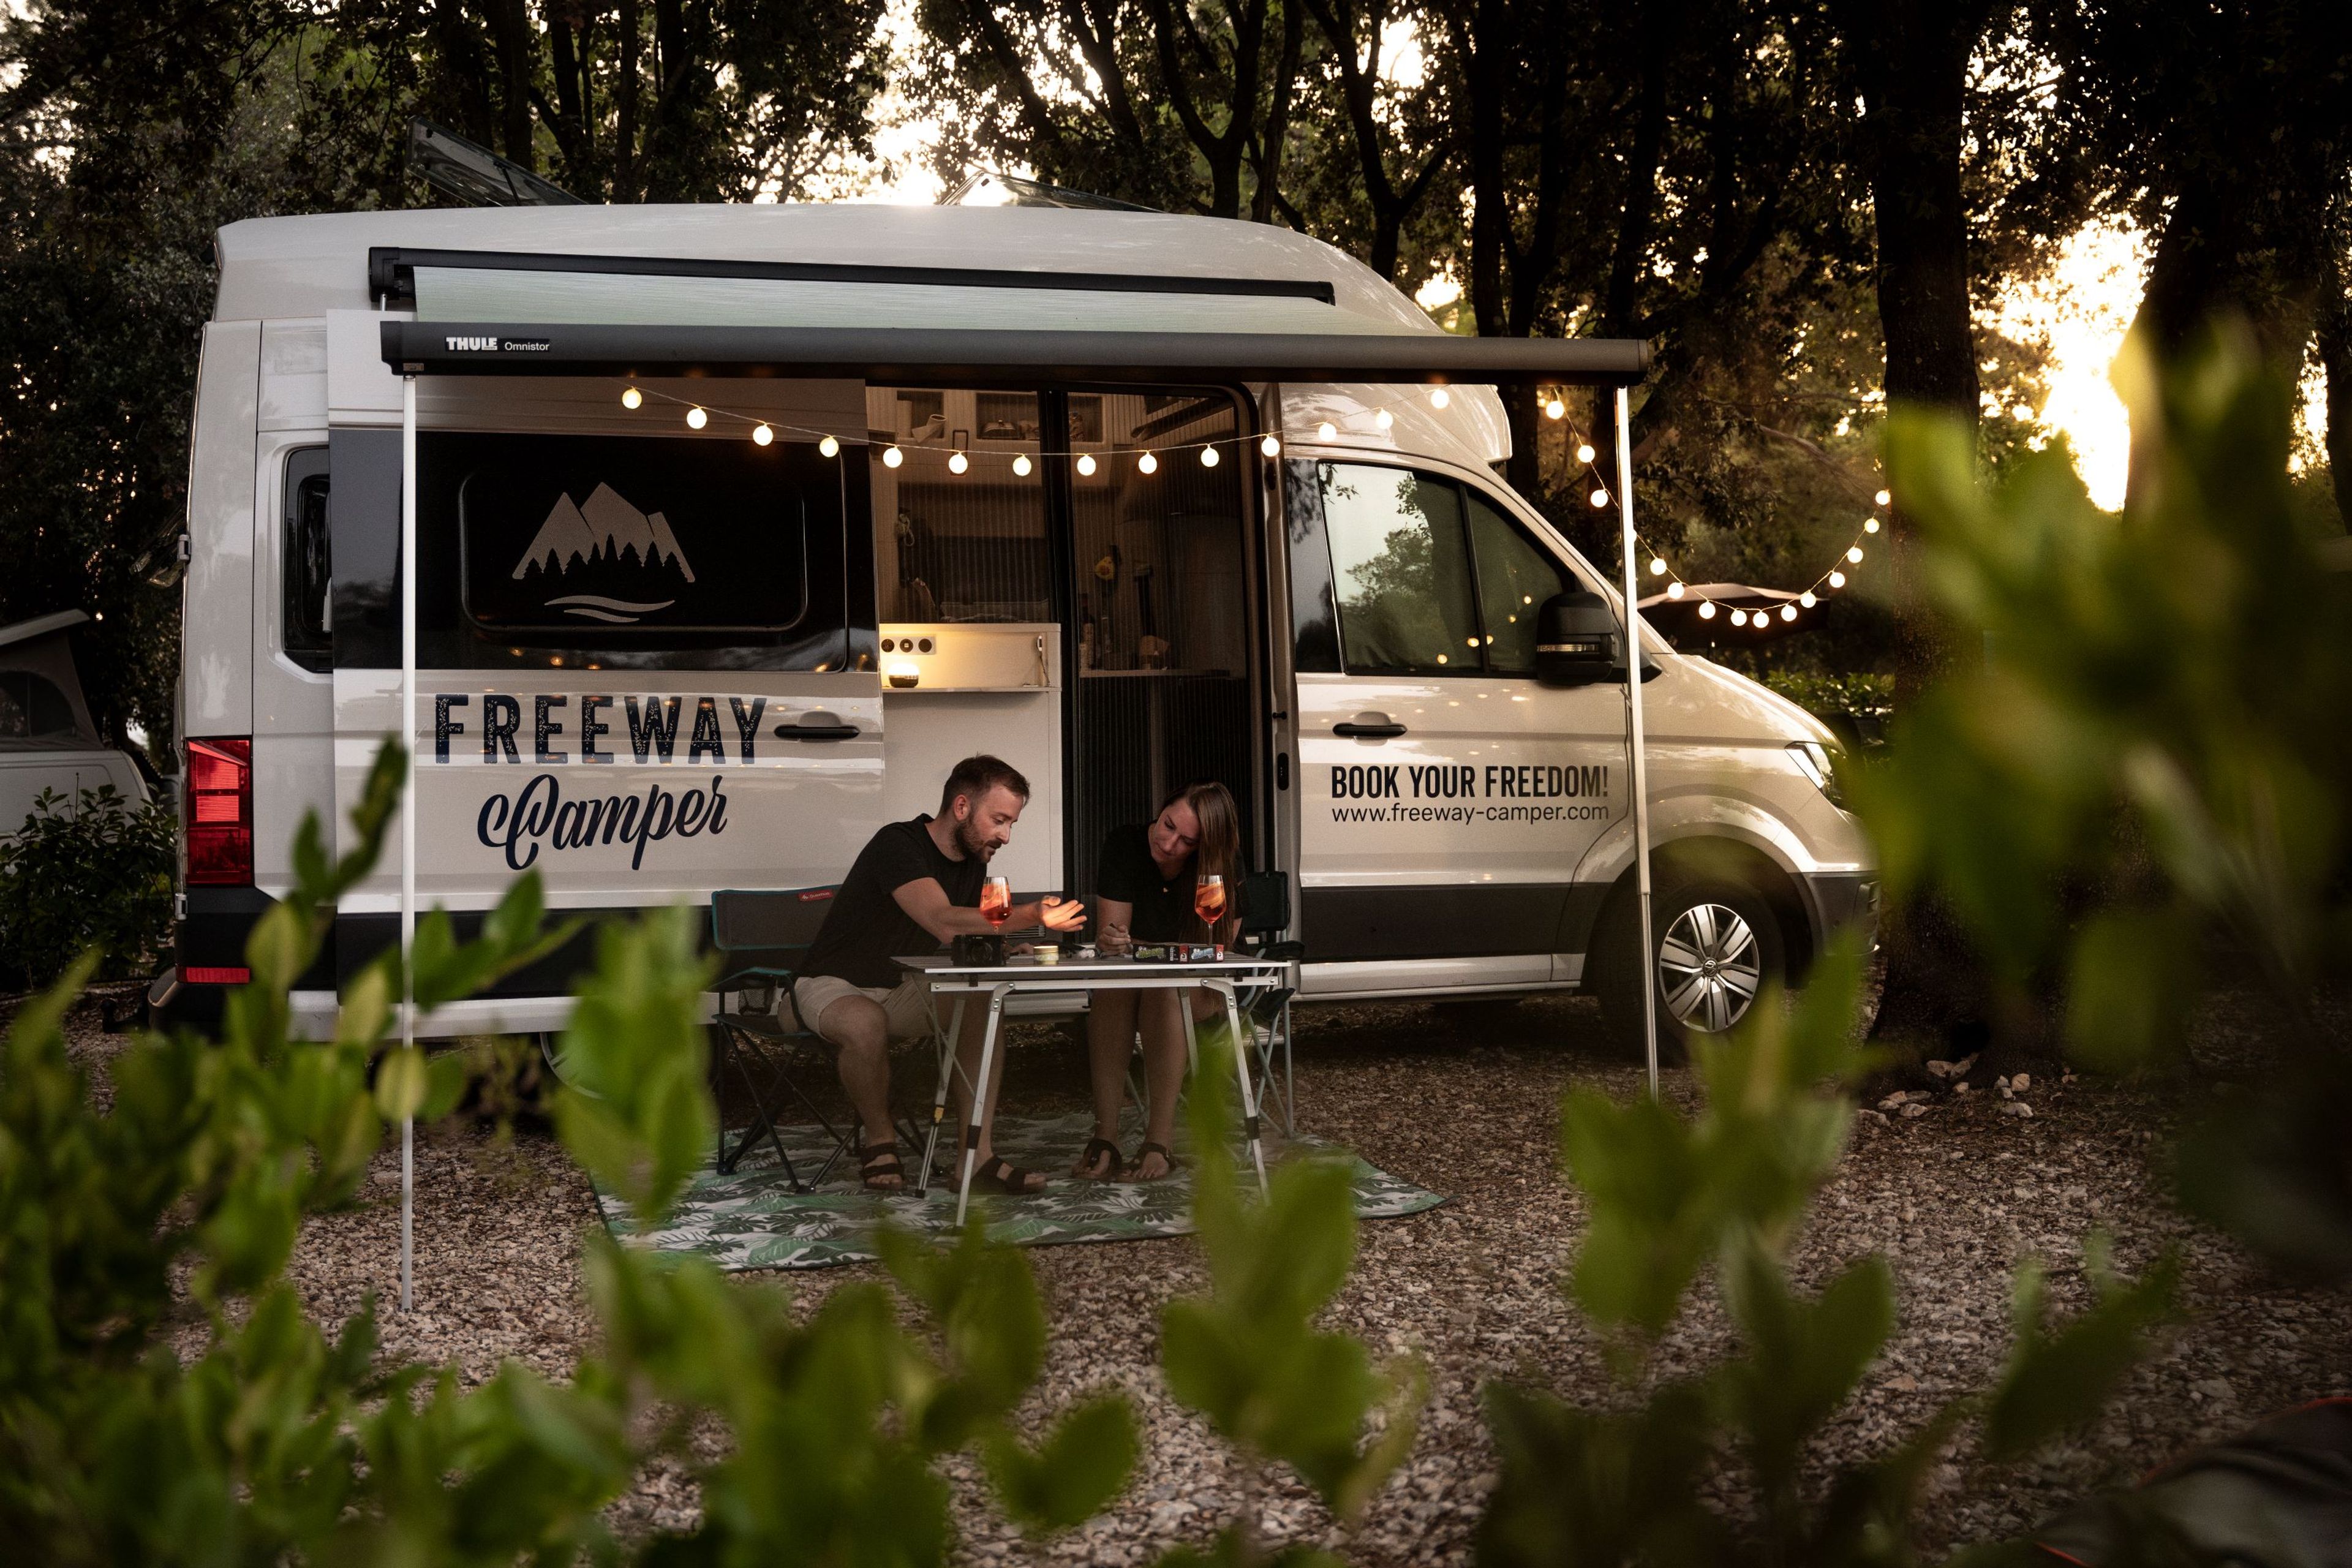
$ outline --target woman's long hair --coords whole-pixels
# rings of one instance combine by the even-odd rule
[[[1195,876],[1213,874],[1223,876],[1227,895],[1226,915],[1204,939],[1232,944],[1239,930],[1240,871],[1241,848],[1238,809],[1231,795],[1223,784],[1210,780],[1189,784],[1172,792],[1158,809],[1160,814],[1181,800],[1191,808],[1200,826],[1200,837],[1192,858]]]

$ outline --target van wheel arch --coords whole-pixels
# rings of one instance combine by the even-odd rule
[[[1778,972],[1766,977],[1800,986],[1815,956],[1810,920],[1795,879],[1756,847],[1719,836],[1696,836],[1670,841],[1653,848],[1654,908],[1664,916],[1668,889],[1710,886],[1738,889],[1759,902],[1775,928],[1763,941]],[[1600,996],[1617,1033],[1638,1041],[1641,1002],[1638,962],[1633,957],[1639,903],[1634,870],[1630,865],[1611,888],[1597,918],[1587,962],[1588,990]],[[1659,1035],[1663,1060],[1683,1058],[1683,1030],[1662,1016]]]

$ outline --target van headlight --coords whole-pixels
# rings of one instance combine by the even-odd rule
[[[1839,785],[1834,756],[1828,747],[1815,741],[1801,741],[1788,744],[1787,752],[1799,772],[1802,773],[1835,805],[1843,806],[1843,795]]]

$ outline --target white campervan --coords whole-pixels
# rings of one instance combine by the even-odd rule
[[[1136,342],[1298,345],[1315,334],[1424,347],[1437,330],[1399,292],[1330,247],[1266,226],[1120,211],[816,205],[417,211],[252,220],[222,229],[194,419],[184,616],[185,902],[169,1005],[200,1018],[243,973],[245,933],[289,881],[289,846],[305,811],[340,824],[379,738],[400,728],[403,574],[415,582],[418,897],[477,915],[520,869],[537,868],[555,909],[590,914],[837,880],[877,824],[929,809],[953,761],[984,749],[1025,770],[1037,791],[1001,865],[1022,889],[1088,894],[1101,837],[1192,778],[1221,780],[1241,804],[1252,864],[1288,876],[1305,999],[1506,997],[1588,985],[1638,1021],[1623,670],[1560,674],[1559,628],[1619,603],[1606,578],[1496,477],[1510,437],[1493,390],[1253,376],[1244,346],[1227,373],[1108,374],[1123,331]],[[1768,978],[1800,975],[1832,926],[1870,915],[1874,879],[1859,831],[1832,801],[1825,729],[1764,689],[1650,637],[1643,662],[1664,1023],[1675,1030],[1725,1027]],[[297,1007],[323,1024],[342,978],[395,937],[399,876],[389,867],[346,901]],[[426,1034],[558,1027],[579,944],[481,998],[435,1014]],[[702,374],[732,332],[799,331],[868,346],[828,373]],[[630,323],[681,323],[691,353],[563,358],[565,330],[439,327],[440,322],[598,323],[626,339]],[[878,329],[1046,346],[1021,363],[887,358]],[[400,560],[404,374],[414,379],[416,562]]]

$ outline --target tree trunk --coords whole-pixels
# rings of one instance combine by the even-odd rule
[[[2339,516],[2348,531],[2352,529],[2352,299],[2347,299],[2341,274],[2326,278],[2319,304],[2316,345],[2325,374],[2326,433],[2325,441]]]
[[[488,7],[500,82],[500,121],[506,157],[528,170],[536,170],[529,90],[534,61],[532,35],[522,0],[491,0]],[[564,25],[560,17],[552,25],[559,29]]]

